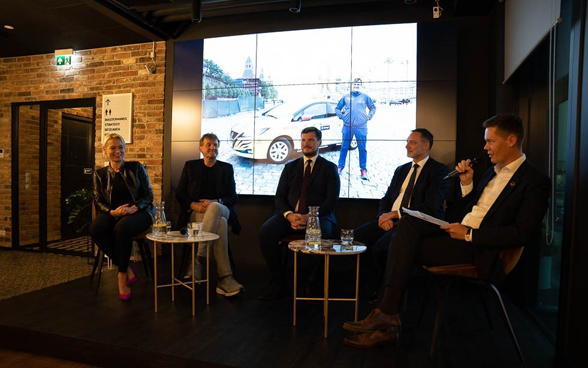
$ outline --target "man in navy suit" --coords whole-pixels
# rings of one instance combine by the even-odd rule
[[[279,246],[280,240],[285,236],[297,233],[304,234],[308,217],[308,206],[319,206],[319,218],[323,238],[334,238],[333,230],[336,226],[336,219],[333,211],[338,203],[340,187],[340,181],[336,165],[317,154],[321,145],[322,132],[314,127],[307,127],[301,131],[301,148],[304,156],[285,165],[280,178],[275,198],[276,212],[262,226],[259,232],[260,246],[271,276],[271,282],[268,288],[259,295],[259,299],[273,299],[286,294],[285,268],[282,264],[282,250]]]
[[[408,156],[412,161],[398,167],[395,171],[385,196],[381,200],[376,218],[372,221],[360,226],[354,230],[356,240],[365,244],[371,252],[373,264],[369,268],[369,275],[365,292],[369,294],[377,290],[384,272],[389,245],[397,222],[403,215],[402,204],[408,208],[422,212],[438,218],[444,218],[444,201],[450,182],[442,179],[448,174],[447,166],[436,161],[429,156],[435,138],[427,129],[419,128],[412,131],[407,140],[406,148]],[[371,297],[371,301],[375,302],[376,292]]]
[[[237,234],[241,231],[235,208],[238,197],[236,193],[233,166],[227,163],[217,160],[220,141],[214,133],[208,133],[201,136],[199,149],[204,159],[186,161],[176,192],[176,198],[181,206],[182,210],[179,220],[181,227],[185,227],[188,222],[202,222],[202,230],[220,235],[218,239],[212,243],[212,248],[217,265],[218,281],[216,292],[227,297],[238,294],[244,287],[234,279],[229,259],[228,250],[228,224],[232,226],[233,233]],[[206,244],[200,244],[194,267],[196,279],[201,280],[206,253]],[[192,266],[191,266],[186,276],[191,276]]]
[[[383,298],[379,306],[360,322],[346,322],[343,327],[348,330],[365,333],[347,337],[345,343],[358,347],[372,347],[397,341],[400,325],[399,304],[409,278],[411,267],[416,264],[430,266],[473,263],[482,278],[495,284],[500,284],[506,276],[499,258],[501,249],[532,245],[546,210],[550,189],[550,180],[528,162],[522,150],[524,135],[524,125],[518,116],[511,114],[499,114],[484,122],[486,144],[484,148],[495,165],[486,172],[475,190],[473,184],[473,171],[468,160],[461,161],[456,167],[460,178],[462,197],[456,204],[462,209],[459,221],[440,227],[416,218],[405,216],[399,223],[390,245],[386,271],[386,286]]]

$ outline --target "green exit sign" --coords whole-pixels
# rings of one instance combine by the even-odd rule
[[[61,56],[56,56],[56,65],[60,66],[61,65],[71,65],[71,61],[72,57],[71,55],[59,55]]]

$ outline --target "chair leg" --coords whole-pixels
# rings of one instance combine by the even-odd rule
[[[99,288],[101,280],[103,265],[105,255],[103,251],[99,250],[98,255],[100,258],[98,269],[98,278],[95,293],[95,295],[98,295]]]
[[[440,286],[438,304],[435,323],[433,333],[431,345],[429,355],[432,358],[434,355],[438,335],[442,321],[445,304],[447,296],[449,289],[450,282],[447,282],[447,280],[440,280]]]
[[[491,284],[488,286],[491,292],[498,304],[500,308],[502,318],[508,331],[509,331],[510,337],[512,341],[516,348],[521,363],[524,363],[524,358],[519,346],[517,339],[511,324],[507,313],[502,299],[499,290],[493,285]]]
[[[97,253],[95,256],[93,267],[90,277],[90,283],[92,283],[96,270],[98,266],[99,260],[100,262],[99,256],[101,255],[101,251],[99,249]]]

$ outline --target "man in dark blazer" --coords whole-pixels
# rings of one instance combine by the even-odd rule
[[[202,222],[202,230],[220,235],[218,239],[212,243],[212,249],[216,261],[219,280],[216,290],[217,293],[226,296],[231,296],[240,292],[244,287],[233,278],[228,253],[228,225],[232,225],[232,231],[237,235],[240,231],[240,226],[235,209],[235,205],[238,199],[235,187],[233,165],[217,160],[219,141],[215,134],[209,133],[201,136],[199,149],[204,159],[186,161],[176,192],[176,198],[181,206],[181,214],[179,219],[180,227],[185,227],[188,222]],[[196,279],[202,279],[202,271],[206,253],[206,244],[200,244],[194,267]],[[191,276],[192,267],[190,267],[187,276]]]
[[[431,158],[429,154],[434,142],[434,137],[427,129],[419,128],[412,131],[407,140],[406,148],[408,156],[412,161],[398,167],[395,171],[385,196],[380,201],[378,213],[375,219],[354,229],[355,240],[365,243],[372,255],[366,258],[371,262],[368,266],[368,275],[366,283],[364,293],[370,295],[370,301],[375,302],[379,286],[385,269],[386,259],[392,235],[395,230],[395,224],[403,215],[402,204],[404,200],[405,207],[439,218],[444,218],[444,201],[450,182],[442,179],[448,174],[447,166]],[[414,181],[410,181],[414,173]]]
[[[280,178],[275,198],[276,212],[260,228],[259,235],[261,250],[271,275],[271,285],[259,295],[259,299],[266,300],[275,298],[286,294],[285,270],[282,264],[282,250],[279,246],[281,238],[295,233],[304,234],[308,217],[308,206],[319,206],[319,218],[323,238],[331,238],[335,235],[333,231],[336,226],[334,211],[339,199],[340,181],[336,165],[317,154],[321,144],[322,132],[313,126],[301,130],[301,148],[304,156],[285,165]],[[305,176],[307,176],[306,185],[303,185]]]
[[[343,327],[348,330],[365,333],[347,337],[344,343],[359,347],[372,347],[396,341],[400,327],[399,304],[409,278],[411,268],[414,264],[434,266],[468,263],[474,263],[482,278],[495,284],[500,284],[506,276],[498,255],[502,249],[532,245],[546,210],[550,189],[550,180],[528,162],[522,151],[522,144],[524,137],[524,126],[520,118],[512,114],[499,114],[484,122],[486,144],[484,148],[495,165],[484,174],[476,190],[473,189],[473,171],[468,160],[459,162],[455,169],[461,173],[460,178],[462,197],[457,205],[464,209],[458,222],[439,227],[413,217],[404,217],[399,223],[390,245],[386,273],[386,286],[383,298],[379,306],[360,322],[346,322]]]

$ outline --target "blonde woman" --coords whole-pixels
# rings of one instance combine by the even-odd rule
[[[138,281],[134,268],[129,265],[132,247],[132,237],[148,229],[151,225],[154,212],[153,202],[153,193],[146,170],[139,162],[124,161],[126,145],[123,137],[114,133],[106,135],[103,147],[104,156],[110,161],[108,166],[95,171],[94,178],[94,203],[99,213],[90,226],[90,234],[100,249],[111,258],[118,267],[118,278],[119,298],[126,301],[131,299],[131,286]]]

